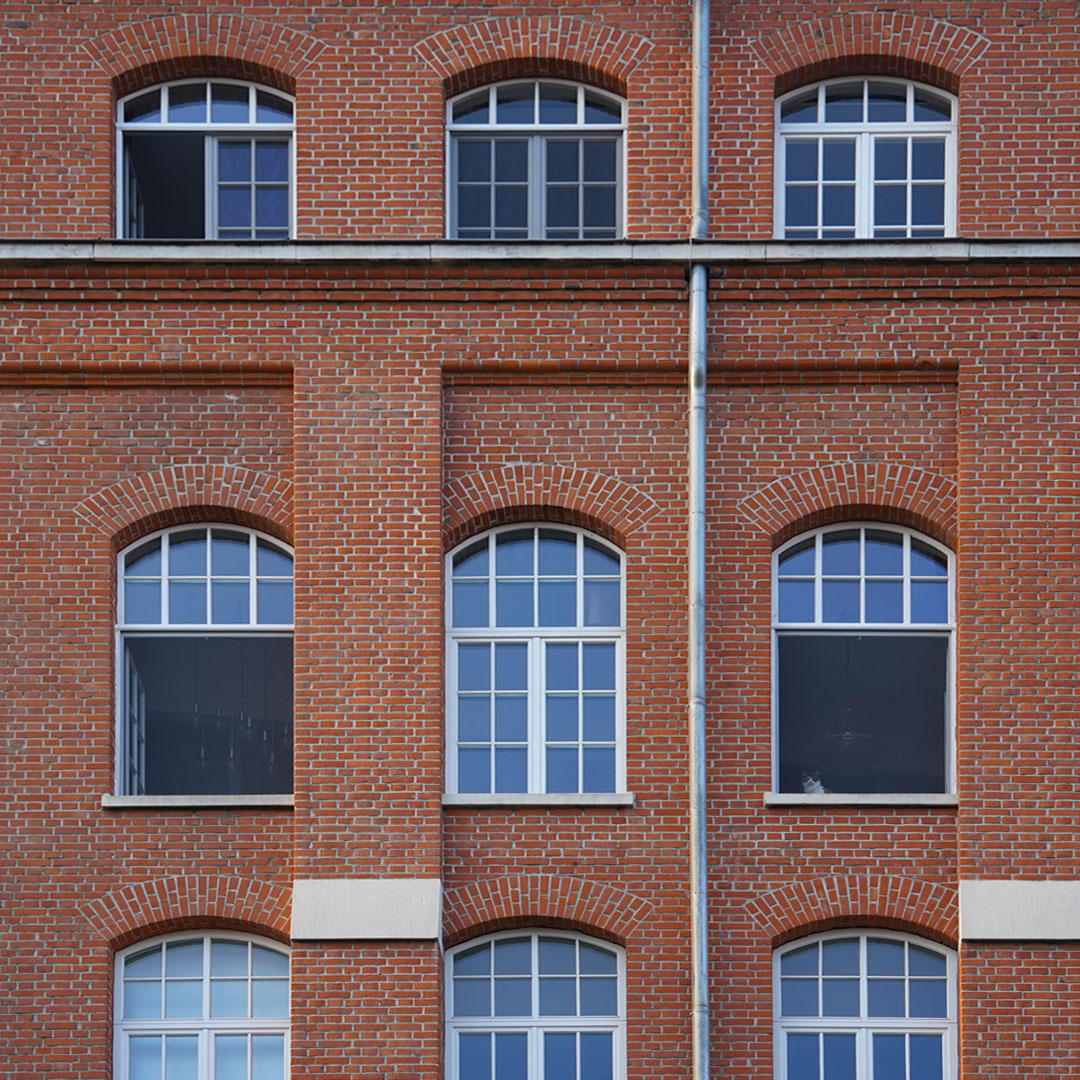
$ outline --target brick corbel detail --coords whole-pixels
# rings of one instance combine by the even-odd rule
[[[208,510],[225,509],[239,522],[264,527],[272,524],[286,539],[292,523],[292,484],[286,480],[266,474],[234,466],[197,463],[178,464],[156,472],[137,474],[94,493],[75,508],[75,513],[95,529],[117,539],[121,544],[134,537],[133,526],[150,521],[154,528],[187,520],[205,522]]]
[[[434,69],[447,85],[448,94],[467,88],[456,84],[456,77],[475,69],[484,70],[486,82],[528,74],[519,64],[523,60],[551,58],[603,74],[624,85],[630,73],[651,51],[651,43],[643,37],[605,25],[601,22],[562,17],[529,17],[521,16],[480,21],[459,26],[433,34],[417,43],[413,48],[420,60]]]
[[[649,914],[652,907],[647,901],[630,893],[579,877],[543,875],[515,875],[486,879],[446,891],[444,895],[443,921],[444,943],[448,948],[470,938],[503,929],[543,926],[576,929],[621,944],[630,941]]]
[[[948,22],[885,10],[879,11],[848,12],[831,19],[809,22],[794,21],[779,32],[750,41],[750,47],[767,70],[779,79],[791,73],[803,71],[812,79],[853,72],[831,71],[830,66],[843,59],[875,56],[901,58],[908,65],[907,70],[895,72],[913,78],[926,77],[929,72],[944,72],[954,83],[946,89],[955,90],[957,81],[978,61],[989,45],[988,39],[975,31]],[[798,84],[797,80],[778,88],[784,90]]]
[[[659,506],[646,494],[634,487],[608,476],[560,466],[534,465],[517,465],[468,475],[449,484],[444,499],[444,538],[449,548],[475,531],[516,520],[539,516],[552,509],[562,510],[570,522],[607,533],[620,544],[658,512]]]
[[[898,463],[838,463],[781,477],[743,499],[737,506],[745,516],[779,542],[805,529],[829,522],[862,517],[913,525],[955,547],[957,500],[955,483],[942,475]]]
[[[956,889],[915,878],[867,874],[809,879],[756,897],[745,905],[748,915],[770,939],[774,947],[801,936],[837,928],[882,928],[909,931],[953,947],[959,940],[959,913]]]
[[[275,23],[241,16],[221,15],[205,11],[197,14],[169,16],[130,23],[83,43],[83,48],[101,69],[113,78],[134,70],[160,67],[162,79],[173,76],[168,65],[193,57],[224,59],[274,71],[294,80],[326,48],[325,43],[312,36]],[[186,69],[178,68],[175,76],[190,74]]]
[[[78,910],[100,936],[115,950],[152,936],[187,929],[211,928],[244,930],[261,933],[280,940],[289,940],[292,894],[291,888],[250,879],[230,876],[173,876],[129,885],[83,903]]]

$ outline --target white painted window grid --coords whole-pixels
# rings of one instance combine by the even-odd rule
[[[470,1074],[462,1068],[462,1037],[489,1037],[490,1075],[496,1078],[504,1074],[499,1068],[499,1036],[517,1037],[518,1045],[524,1040],[524,1073],[515,1069],[511,1074],[529,1080],[540,1080],[551,1073],[545,1070],[545,1045],[548,1036],[576,1037],[574,1069],[554,1072],[564,1080],[590,1080],[591,1075],[620,1080],[626,1075],[626,1011],[625,956],[623,948],[571,932],[526,929],[506,931],[464,943],[447,952],[445,961],[446,1015],[446,1055],[448,1080],[469,1080]],[[574,969],[576,1015],[546,1014],[541,1003],[541,982],[546,978],[571,977],[565,973],[548,976],[541,971],[539,952],[543,942],[573,943],[578,958]],[[455,965],[459,957],[489,949],[491,1016],[460,1015],[456,1005]],[[581,982],[595,977],[582,973],[582,949],[609,956],[616,983],[615,1008],[610,1014],[589,1014],[582,1011]],[[499,981],[515,978],[528,978],[529,1011],[495,1016]],[[501,944],[527,943],[530,958],[528,975],[497,973],[495,949]],[[593,1075],[582,1069],[581,1036],[601,1036],[610,1046],[610,1060],[605,1060]]]
[[[775,114],[775,234],[778,238],[817,240],[839,239],[938,238],[956,236],[957,144],[957,99],[937,88],[903,80],[880,77],[857,78],[845,77],[790,91],[777,100]],[[860,119],[832,119],[827,108],[828,95],[860,85],[863,111]],[[815,176],[788,176],[789,144],[805,144],[810,158],[816,158]],[[879,97],[902,94],[904,118],[876,119],[872,116],[875,91]],[[887,174],[877,166],[878,150],[893,149],[903,152],[891,156],[904,159],[903,168]],[[810,216],[789,221],[788,204],[802,189]],[[914,175],[926,171],[937,146],[941,147],[941,167],[934,166],[932,175]],[[930,204],[941,190],[941,219],[931,221]],[[890,199],[900,214],[875,204],[879,193],[883,201],[894,193],[899,199]],[[828,177],[827,154],[833,157],[834,176]],[[796,109],[805,100],[806,110]],[[784,114],[798,112],[797,118]]]
[[[778,640],[781,633],[855,634],[863,632],[921,634],[948,637],[947,687],[945,708],[946,736],[946,774],[949,792],[955,791],[955,585],[956,557],[949,548],[913,529],[889,523],[852,521],[826,526],[791,538],[774,551],[772,558],[772,669],[773,791],[779,791],[779,744],[780,737]],[[823,549],[828,537],[853,532],[859,535],[859,568],[857,573],[827,573],[824,568]],[[858,585],[858,619],[851,621],[831,621],[824,617],[823,587],[826,581],[847,582]],[[867,535],[887,534],[900,539],[902,546],[902,563],[899,573],[876,574],[867,570]],[[902,592],[901,618],[882,622],[867,618],[867,586],[879,582],[900,584]],[[922,582],[945,584],[946,615],[942,621],[919,621],[912,615],[912,588]],[[809,619],[782,618],[779,593],[784,582],[801,582],[812,586],[813,616]],[[786,572],[781,568],[785,558],[802,548],[812,550],[812,567],[808,571]],[[931,572],[925,564],[913,566],[913,550],[917,556],[920,548],[945,562],[945,572]]]
[[[455,96],[446,103],[447,146],[446,207],[447,232],[450,238],[489,240],[547,239],[572,241],[618,239],[624,235],[626,214],[625,163],[626,104],[621,98],[607,91],[557,78],[504,81]],[[577,144],[577,180],[557,179],[548,170],[549,143]],[[487,179],[462,177],[461,146],[471,143],[491,147]],[[549,191],[556,188],[573,189],[577,195],[576,222],[553,220],[548,211]],[[461,221],[460,204],[462,188],[473,187],[481,203],[483,189],[487,189],[487,225]],[[588,145],[612,147],[613,174],[591,180],[586,177]],[[587,225],[589,190],[613,191],[614,198],[611,217],[599,225]],[[543,116],[544,92],[574,96],[574,119],[550,121]],[[509,148],[514,143],[524,149],[524,170],[511,178],[499,178],[498,147]],[[509,196],[511,187],[524,191],[524,207],[512,224],[498,225],[500,191]],[[531,118],[500,119],[499,102],[504,95],[526,94],[532,104]],[[480,122],[462,116],[466,109],[471,115],[486,107],[486,119]]]
[[[116,954],[114,980],[114,1076],[119,1080],[207,1080],[227,1074],[231,1080],[287,1080],[289,1073],[289,956],[287,948],[267,939],[226,931],[176,933],[135,943]],[[241,975],[233,965],[225,975],[216,966],[214,945],[227,949],[232,966],[246,948],[246,972]],[[169,975],[169,953],[173,950],[185,955],[181,974]],[[159,996],[157,1009],[145,1007],[156,992]],[[242,1011],[246,1015],[222,1016],[214,1013]],[[191,957],[201,949],[196,972]],[[228,998],[216,996],[222,987],[229,991]],[[160,1016],[131,1015],[156,1011]],[[157,952],[157,976],[152,973]],[[244,997],[242,1010],[235,1006]]]
[[[270,535],[239,526],[222,524],[187,524],[160,530],[137,539],[117,555],[116,696],[118,763],[115,789],[122,794],[141,794],[141,781],[145,768],[146,720],[145,691],[127,655],[125,640],[150,636],[179,637],[195,634],[225,637],[292,637],[292,550]],[[201,533],[206,545],[204,574],[173,574],[170,560],[172,537],[184,536],[193,537]],[[201,589],[207,618],[198,622],[173,622],[170,613],[170,583],[189,584]],[[248,548],[246,571],[215,575],[213,564],[214,535],[245,539]],[[249,619],[236,622],[214,621],[214,584],[231,585],[246,590]],[[259,584],[288,589],[288,621],[261,621],[259,613]],[[149,622],[129,618],[129,589],[141,586],[157,594],[159,617]],[[259,550],[268,553],[269,560],[288,560],[291,573],[270,573],[259,568]],[[157,549],[158,570],[155,574],[138,569]]]
[[[578,792],[587,791],[583,774],[586,748],[611,747],[614,751],[614,783],[602,790],[626,792],[625,734],[625,691],[626,605],[624,556],[614,545],[584,530],[553,523],[506,525],[460,543],[448,554],[446,564],[447,772],[449,792],[462,794],[459,769],[459,750],[486,745],[490,747],[489,784],[486,792],[497,793],[496,749],[522,746],[526,752],[525,783],[520,793],[549,793],[546,762],[548,750],[575,747],[578,752]],[[574,539],[576,570],[573,576],[576,625],[546,626],[539,624],[541,584],[547,580],[567,580],[565,575],[546,576],[539,571],[541,538],[555,535]],[[496,738],[495,696],[500,692],[493,677],[498,647],[518,644],[526,650],[527,684],[523,691],[527,711],[525,739],[505,742]],[[460,738],[459,708],[462,697],[474,696],[459,685],[459,657],[462,646],[490,646],[492,671],[489,695],[490,738],[487,743]],[[578,696],[578,740],[548,739],[548,697],[563,696],[563,691],[547,689],[547,646],[575,646],[579,649],[577,691],[567,690],[565,696]],[[614,697],[614,738],[595,742],[584,738],[584,698],[590,696],[582,675],[586,645],[611,646],[614,650],[614,687],[595,690],[595,696]],[[531,584],[533,626],[497,626],[497,583],[503,582]],[[531,574],[505,576],[497,572],[497,549],[500,537],[530,531],[533,539],[533,568]],[[585,625],[585,587],[589,580],[617,583],[619,622],[608,625]],[[455,622],[455,584],[482,582],[487,584],[487,626],[458,626]],[[457,576],[455,561],[486,546],[487,568],[483,578]],[[585,572],[586,545],[618,563],[619,573],[590,575]],[[522,695],[522,689],[508,689],[503,692],[511,696]]]
[[[799,939],[773,951],[774,1057],[776,1080],[811,1074],[800,1070],[811,1063],[792,1060],[790,1036],[801,1037],[804,1053],[813,1037],[818,1037],[816,1075],[823,1080],[875,1080],[874,1059],[876,1037],[891,1043],[890,1066],[901,1064],[895,1059],[902,1056],[902,1071],[888,1071],[889,1080],[954,1080],[957,1075],[957,958],[954,950],[909,934],[877,929],[841,929]],[[811,1009],[785,1008],[785,981],[817,985],[817,1015],[794,1015]],[[913,984],[944,983],[944,1009],[929,1009],[942,1015],[919,1016]],[[829,1008],[826,984],[852,983],[857,980],[857,1008]],[[857,972],[829,970],[826,949],[839,945],[857,953]],[[870,1015],[885,1010],[872,1005],[872,995],[879,989],[889,989],[890,997],[901,996],[904,1015]],[[902,958],[902,966],[886,973],[869,961],[869,950],[876,948]],[[785,964],[798,953],[805,964],[816,955],[817,975],[791,975]],[[840,1052],[830,1071],[826,1041],[831,1036]],[[920,1070],[916,1056],[919,1051],[934,1060]],[[940,1067],[933,1051],[934,1041],[939,1039]],[[912,1037],[923,1037],[923,1045],[913,1050]],[[851,1012],[855,1015],[827,1015],[831,1012]]]
[[[295,176],[295,98],[277,88],[226,78],[174,80],[128,94],[117,101],[116,124],[117,185],[116,224],[119,239],[140,239],[143,234],[139,201],[135,195],[135,176],[125,148],[125,137],[141,134],[204,134],[204,226],[203,239],[288,239],[295,236],[296,205]],[[250,228],[230,227],[220,222],[218,194],[221,189],[248,187],[250,196]],[[250,182],[223,180],[219,175],[219,146],[231,143],[247,143],[251,156]],[[286,147],[288,161],[286,178],[263,182],[257,179],[254,161],[258,145],[279,144]],[[257,194],[262,187],[284,189],[287,195],[287,220],[285,224],[258,228]],[[214,119],[214,88],[247,96],[247,118]],[[189,98],[183,104],[189,110],[200,87],[203,91],[204,120],[189,120],[179,106],[180,93]],[[291,117],[287,122],[268,115],[287,112]]]

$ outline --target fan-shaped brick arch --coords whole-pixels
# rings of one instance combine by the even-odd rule
[[[84,902],[78,910],[113,949],[120,949],[145,938],[179,930],[211,927],[246,930],[262,933],[286,941],[290,931],[292,891],[286,887],[246,878],[230,876],[171,876],[133,884]]]
[[[953,481],[939,474],[897,463],[838,463],[781,477],[743,499],[739,506],[741,512],[779,543],[800,531],[832,521],[863,517],[915,526],[955,547],[956,524],[956,487]]]
[[[907,877],[866,874],[808,879],[756,897],[746,904],[747,913],[776,946],[805,935],[842,927],[875,927],[910,931],[954,947],[959,939],[958,903],[956,890],[937,883]]]
[[[970,70],[988,47],[989,40],[977,32],[945,21],[885,10],[844,13],[832,19],[802,22],[793,21],[782,30],[749,43],[760,61],[776,78],[778,94],[802,83],[844,74],[891,74],[937,84],[955,93],[961,77]]]
[[[431,35],[415,45],[416,54],[442,77],[448,97],[479,84],[506,78],[563,74],[568,77],[583,77],[624,94],[629,72],[647,56],[652,46],[645,38],[592,20],[588,21],[565,17],[520,17],[494,19],[461,25]],[[538,61],[553,60],[569,66],[564,70],[536,66]]]
[[[448,890],[444,895],[444,944],[449,948],[469,938],[511,927],[549,926],[576,929],[622,944],[630,940],[649,914],[651,906],[647,901],[630,893],[579,877],[543,875],[515,875],[489,878]]]
[[[236,66],[231,72],[237,76],[258,78],[261,73],[278,73],[285,80],[271,80],[283,89],[291,90],[293,80],[324,50],[326,44],[311,35],[272,22],[235,15],[224,15],[207,12],[162,17],[130,23],[84,43],[84,49],[108,75],[117,81],[117,94],[125,94],[151,82],[197,74],[210,75],[226,74],[229,69],[209,70],[208,61],[225,60]]]
[[[156,472],[137,474],[92,494],[75,508],[75,513],[94,528],[111,536],[119,547],[152,529],[186,521],[205,521],[209,510],[227,509],[238,523],[266,529],[287,539],[292,520],[292,486],[289,481],[256,471],[233,466],[187,463],[173,466]]]
[[[472,474],[455,480],[446,488],[444,506],[445,540],[448,548],[477,531],[554,509],[563,511],[571,523],[608,533],[618,544],[625,545],[627,537],[647,522],[660,508],[645,492],[610,476],[559,466],[537,465],[517,465]]]

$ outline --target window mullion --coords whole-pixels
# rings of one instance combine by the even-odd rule
[[[217,191],[218,178],[217,157],[217,136],[208,134],[204,138],[204,235],[214,239],[218,238]]]
[[[546,137],[537,133],[529,137],[527,200],[528,238],[533,239],[542,239],[546,237]]]
[[[529,779],[528,791],[540,793],[546,791],[545,748],[544,688],[546,661],[543,638],[535,634],[529,639],[528,670],[530,687],[529,692],[528,744],[527,755],[530,760],[527,771]]]

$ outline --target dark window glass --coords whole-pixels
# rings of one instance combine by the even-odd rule
[[[130,179],[127,192],[129,217],[136,222],[129,234],[144,239],[202,239],[206,236],[205,195],[204,138],[203,134],[173,132],[169,133],[125,134],[124,145]]]
[[[187,635],[126,638],[126,650],[145,695],[145,794],[254,794],[287,793],[292,790],[293,645],[291,639]]]
[[[911,634],[819,634],[779,634],[778,644],[780,792],[804,792],[807,779],[816,776],[827,792],[945,792],[945,709],[948,656],[948,637]]]

